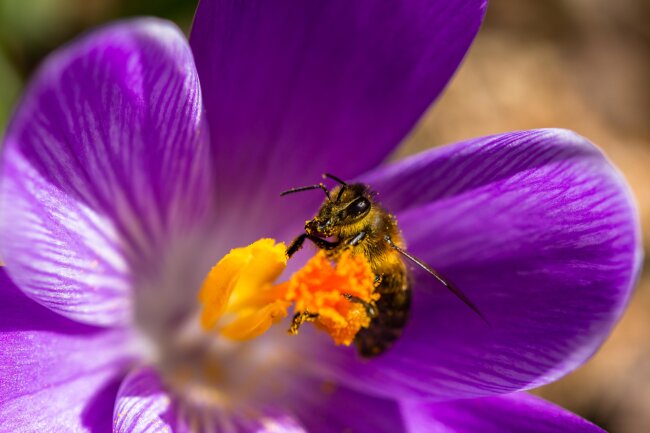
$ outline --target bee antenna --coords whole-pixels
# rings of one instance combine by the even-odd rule
[[[325,173],[321,176],[324,178],[329,178],[337,182],[342,185],[347,185],[347,183],[342,180],[338,177],[329,173]]]
[[[322,183],[318,183],[320,184],[307,186],[293,188],[282,192],[281,191],[280,196],[283,196],[299,192],[317,189],[322,189],[327,197],[327,198],[331,200],[330,193],[326,186]]]
[[[388,235],[385,238],[389,245],[405,257],[424,270],[431,275],[442,284],[451,292],[478,315],[486,324],[491,325],[489,321],[478,308],[462,291],[432,268],[430,266],[393,243],[392,239]]]
[[[336,199],[337,204],[339,202],[342,196],[342,192],[343,193],[347,185],[345,184],[339,189]]]

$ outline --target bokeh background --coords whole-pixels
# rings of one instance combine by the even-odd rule
[[[396,158],[427,148],[471,137],[513,130],[546,127],[565,127],[575,130],[600,145],[630,181],[640,208],[646,251],[650,250],[650,24],[650,0],[491,0],[485,23],[463,65],[444,94],[398,151]],[[585,366],[561,380],[535,392],[589,419],[612,433],[633,433],[650,432],[650,271],[643,274],[626,314],[600,352]],[[186,0],[0,0],[0,136],[25,83],[46,54],[88,28],[123,16],[154,15],[172,19],[187,31],[191,24],[195,2]]]

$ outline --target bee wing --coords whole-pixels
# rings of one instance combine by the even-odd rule
[[[387,237],[386,239],[390,246],[412,262],[431,275],[442,284],[451,292],[479,316],[486,324],[491,324],[474,303],[456,286],[434,269],[424,262],[393,243],[391,239]]]

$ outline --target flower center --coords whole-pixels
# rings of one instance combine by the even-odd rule
[[[369,262],[361,255],[352,255],[350,251],[341,252],[335,259],[320,251],[284,283],[274,284],[287,266],[286,246],[271,239],[261,239],[246,247],[233,249],[214,266],[206,278],[199,294],[199,299],[203,306],[200,322],[204,330],[215,331],[229,339],[239,341],[251,339],[262,335],[274,324],[287,317],[290,306],[294,303],[294,316],[288,332],[296,335],[301,324],[311,322],[330,335],[336,344],[350,345],[361,328],[369,326],[375,303],[380,296],[375,291],[374,277]]]

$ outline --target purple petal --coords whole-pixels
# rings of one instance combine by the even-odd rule
[[[164,387],[158,374],[150,368],[141,368],[130,373],[122,383],[117,397],[113,416],[114,417],[114,433],[154,431],[160,432],[183,431],[175,428],[176,422],[172,399]]]
[[[393,395],[414,395],[439,400],[490,395],[532,388],[554,380],[584,363],[603,342],[622,313],[638,274],[642,255],[636,210],[625,182],[600,151],[583,138],[565,130],[539,130],[477,139],[434,150],[382,169],[365,179],[378,190],[385,205],[397,214],[410,251],[432,265],[464,291],[490,321],[490,326],[428,275],[417,271],[411,320],[402,338],[389,352],[369,362],[359,362],[351,351],[330,351],[326,367],[355,384]]]
[[[223,405],[229,396],[211,399],[220,394],[217,390],[200,389],[198,384],[194,391],[190,388],[191,384],[186,382],[187,387],[178,389],[175,394],[165,386],[158,372],[149,367],[144,367],[130,373],[121,386],[117,397],[114,415],[114,433],[160,432],[193,433],[230,431],[245,433],[273,433],[277,432],[296,433],[305,433],[304,429],[291,417],[281,412],[247,408],[240,406]]]
[[[398,433],[406,431],[399,406],[395,401],[380,398],[357,392],[349,388],[343,383],[336,383],[317,379],[302,375],[297,369],[287,373],[281,383],[271,382],[271,391],[266,393],[271,401],[281,402],[288,410],[295,415],[310,433],[348,432],[363,433]]]
[[[128,345],[131,340],[127,332],[118,330],[107,330],[80,324],[51,312],[28,298],[13,284],[4,271],[0,268],[0,377],[0,432],[25,433],[39,431],[65,431],[101,433],[111,431],[111,413],[119,381],[130,358]]]
[[[329,0],[254,2],[204,0],[199,3],[191,36],[191,43],[201,80],[217,163],[218,197],[223,227],[222,240],[236,245],[265,236],[281,233],[293,224],[298,232],[301,223],[322,197],[315,191],[303,197],[280,199],[277,194],[288,188],[319,182],[321,172],[331,172],[344,178],[350,178],[377,164],[399,143],[424,111],[438,95],[457,67],[478,29],[486,7],[485,0],[412,0],[396,2]]]
[[[51,309],[68,317],[91,324],[123,323],[131,317],[132,269],[149,269],[168,250],[172,239],[185,239],[189,231],[206,221],[210,199],[211,174],[207,130],[203,121],[200,88],[190,49],[182,33],[171,23],[153,19],[140,19],[112,25],[85,37],[50,56],[32,82],[14,116],[4,144],[3,175],[0,193],[0,249],[12,278],[27,295]]]
[[[402,404],[402,411],[411,433],[555,433],[560,432],[583,433],[605,433],[603,430],[583,419],[563,409],[536,397],[523,393],[502,396],[435,404],[423,402],[408,402]]]

